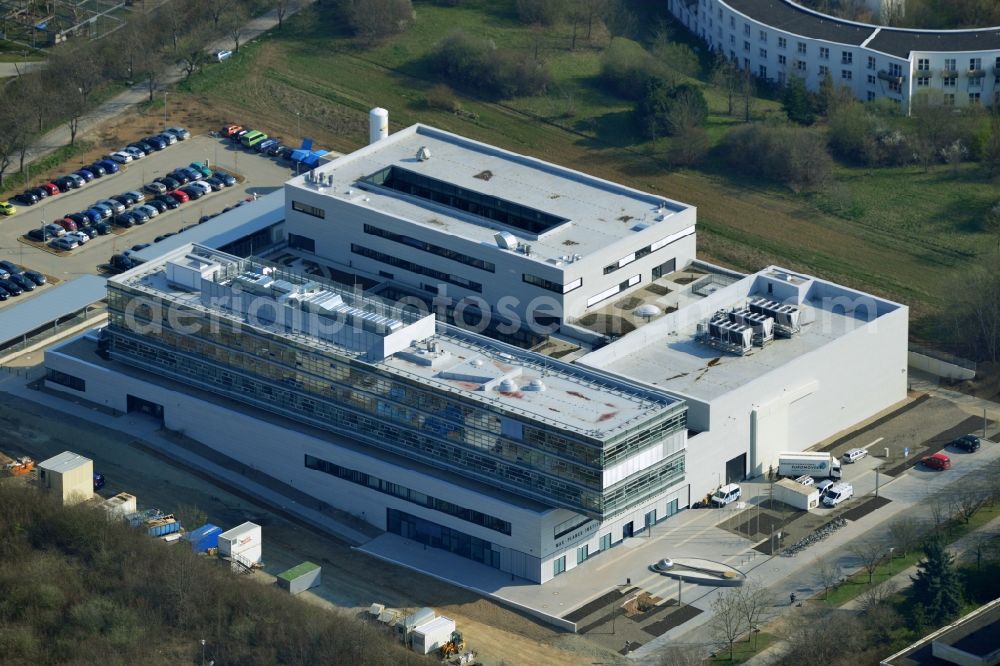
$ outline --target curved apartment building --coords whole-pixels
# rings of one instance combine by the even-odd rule
[[[921,30],[893,28],[844,20],[817,12],[787,0],[668,0],[671,13],[716,51],[762,78],[782,85],[794,75],[803,79],[810,90],[817,90],[828,72],[836,85],[848,87],[858,100],[893,99],[907,113],[921,103],[961,107],[1000,104],[1000,27],[965,30]]]

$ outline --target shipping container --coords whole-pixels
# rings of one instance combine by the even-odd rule
[[[136,497],[130,494],[122,492],[104,501],[102,505],[108,515],[109,519],[122,519],[129,515],[136,513],[137,509],[137,502]]]
[[[260,562],[262,555],[262,534],[261,527],[251,522],[247,522],[218,535],[219,556],[223,557],[236,558],[254,563]]]
[[[773,485],[773,499],[779,501],[801,510],[808,510],[819,506],[819,490],[813,485],[808,486],[789,479],[781,479]]]
[[[419,654],[428,654],[437,650],[451,639],[452,634],[455,630],[456,626],[455,620],[442,616],[420,625],[415,628],[412,633],[412,649]]]
[[[408,643],[412,630],[418,626],[432,620],[436,617],[436,613],[432,608],[424,607],[398,621],[396,625],[399,635],[400,640],[405,643]]]
[[[321,567],[311,562],[304,562],[284,572],[277,575],[277,585],[291,594],[297,594],[304,591],[321,584]]]
[[[210,549],[218,547],[218,538],[222,531],[221,528],[211,524],[206,524],[199,528],[188,533],[185,538],[190,542],[193,551],[197,553],[206,552]]]
[[[146,525],[147,532],[150,536],[159,537],[174,533],[179,531],[181,526],[172,515],[150,521]]]
[[[125,520],[129,525],[130,527],[137,528],[141,527],[146,524],[149,520],[164,516],[163,513],[157,509],[148,509],[125,515]]]

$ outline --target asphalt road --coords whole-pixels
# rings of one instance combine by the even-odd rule
[[[201,216],[220,212],[224,208],[255,193],[263,195],[281,186],[293,174],[289,169],[270,158],[236,148],[227,141],[204,136],[196,136],[125,166],[118,174],[97,179],[79,189],[47,198],[32,206],[18,205],[18,213],[8,218],[0,218],[0,258],[63,280],[98,272],[98,266],[107,262],[110,256],[140,243],[152,242],[155,237],[197,222]],[[20,239],[28,230],[87,208],[96,201],[132,190],[140,190],[145,183],[178,167],[207,159],[212,167],[217,166],[246,179],[234,186],[181,205],[178,209],[161,214],[143,225],[101,236],[72,251],[58,254],[24,242]],[[42,290],[0,302],[0,310],[38,294]]]

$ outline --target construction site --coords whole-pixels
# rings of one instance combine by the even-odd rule
[[[0,31],[5,40],[27,47],[40,48],[56,45],[72,39],[98,39],[117,30],[126,24],[128,10],[127,6],[134,3],[121,0],[2,0],[0,4]]]

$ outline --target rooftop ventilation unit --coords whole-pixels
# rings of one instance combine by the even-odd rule
[[[800,312],[797,306],[782,304],[766,299],[757,297],[750,300],[747,309],[754,313],[771,317],[774,321],[775,335],[788,338],[801,331],[799,322]]]
[[[544,382],[540,379],[532,379],[529,383],[524,389],[529,391],[544,392],[547,388]]]
[[[519,245],[518,240],[511,232],[502,231],[495,234],[494,238],[499,248],[509,250],[516,251]]]
[[[422,162],[429,160],[431,156],[431,152],[427,146],[423,146],[418,149],[416,156],[417,160]]]
[[[749,326],[753,329],[753,341],[755,345],[762,347],[773,340],[774,336],[774,319],[770,316],[750,311],[747,307],[730,311],[728,314],[729,321],[735,322]]]
[[[703,339],[704,342],[716,348],[742,356],[749,352],[752,346],[753,336],[753,328],[747,325],[731,321],[725,311],[715,313],[708,323],[707,334]]]

